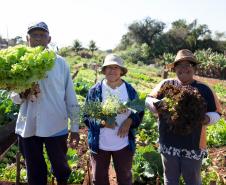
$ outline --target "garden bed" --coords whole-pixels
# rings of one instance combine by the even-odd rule
[[[76,147],[76,149],[69,148],[68,153],[68,160],[72,170],[72,173],[69,179],[69,183],[67,184],[76,185],[90,185],[90,175],[89,162],[89,158],[87,144],[87,130],[83,128],[84,129],[80,129],[80,141],[78,147]],[[27,185],[26,180],[26,176],[25,163],[23,159],[18,160],[21,162],[16,162],[16,157],[15,157],[18,153],[18,148],[16,145],[12,145],[7,151],[3,152],[3,153],[0,159],[0,185],[16,185],[16,178],[19,174],[20,177],[17,184],[26,185]],[[56,184],[56,180],[50,176],[48,178],[49,184],[53,185]],[[47,162],[48,169],[50,168],[50,164],[51,163]],[[18,165],[19,163],[19,172],[17,169]]]
[[[15,129],[15,121],[13,121],[11,122],[6,124],[2,126],[0,126],[0,142],[4,142],[10,134],[14,133]]]
[[[6,151],[9,146],[14,142],[15,142],[16,138],[15,131],[15,121],[14,121],[12,122],[11,122],[5,125],[1,126],[0,127],[0,156],[2,155],[4,151]]]
[[[209,151],[209,155],[212,160],[212,167],[217,173],[221,181],[225,184],[226,184],[226,146],[222,146],[224,147],[214,148],[210,148]]]

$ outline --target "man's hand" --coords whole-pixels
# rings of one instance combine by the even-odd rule
[[[69,139],[68,137],[69,142],[69,146],[72,148],[76,148],[78,146],[79,142],[80,139],[79,134],[78,132],[70,132],[69,135]]]
[[[127,118],[122,124],[118,131],[118,134],[116,134],[120,137],[124,137],[128,135],[129,130],[132,123],[132,119],[131,118]]]
[[[23,92],[19,93],[21,99],[27,99],[29,94],[31,93],[31,89],[28,89]]]
[[[35,84],[31,87],[33,88],[28,89],[21,93],[20,92],[20,97],[23,99],[29,100],[33,102],[36,101],[39,96],[41,91],[40,90],[39,84]]]

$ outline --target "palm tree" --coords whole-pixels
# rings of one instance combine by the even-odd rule
[[[93,56],[93,52],[97,50],[98,49],[95,42],[92,40],[89,42],[89,49],[92,53],[92,57]]]
[[[73,44],[73,48],[76,53],[77,55],[79,51],[82,50],[82,43],[77,39],[75,40],[74,40]]]

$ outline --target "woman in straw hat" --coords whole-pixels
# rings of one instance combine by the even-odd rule
[[[87,115],[84,116],[84,121],[88,128],[88,141],[91,152],[91,161],[93,177],[93,183],[96,185],[109,185],[108,173],[111,157],[113,158],[114,167],[116,172],[117,180],[119,185],[132,185],[132,174],[131,172],[133,155],[135,150],[135,138],[134,129],[138,127],[141,122],[143,111],[140,114],[132,112],[129,110],[117,113],[114,124],[107,121],[94,119]],[[121,102],[126,102],[138,98],[137,92],[135,90],[132,86],[121,78],[123,76],[127,73],[127,68],[123,64],[123,60],[118,56],[114,54],[108,54],[105,59],[101,70],[105,77],[102,81],[97,83],[90,89],[86,98],[86,104],[93,101],[106,102],[109,96],[114,96]]]
[[[169,129],[169,124],[168,120],[164,119],[164,115],[160,114],[159,110],[159,106],[161,106],[164,100],[160,100],[165,96],[159,97],[160,88],[167,84],[171,84],[178,87],[192,86],[192,87],[196,88],[203,98],[207,106],[207,113],[204,112],[204,121],[206,125],[214,123],[218,121],[220,117],[220,109],[219,102],[214,94],[210,88],[206,85],[194,79],[195,70],[198,62],[193,54],[189,49],[183,49],[178,51],[174,62],[168,66],[174,70],[176,74],[176,79],[166,79],[159,83],[151,92],[146,99],[146,105],[151,112],[158,113],[159,121],[159,137],[160,149],[164,171],[164,185],[179,185],[179,177],[182,175],[186,184],[187,185],[201,185],[201,181],[200,172],[202,160],[207,154],[206,147],[206,126],[202,126],[202,124],[190,133],[186,135],[176,133]]]

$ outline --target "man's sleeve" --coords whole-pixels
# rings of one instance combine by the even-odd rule
[[[68,66],[65,61],[65,99],[67,112],[70,119],[70,122],[71,128],[70,128],[72,132],[78,132],[79,130],[79,122],[80,108],[77,100],[76,95],[74,88],[74,86],[70,73],[69,66]]]
[[[22,104],[24,100],[22,99],[21,98],[19,94],[14,92],[11,92],[10,97],[15,104]]]

